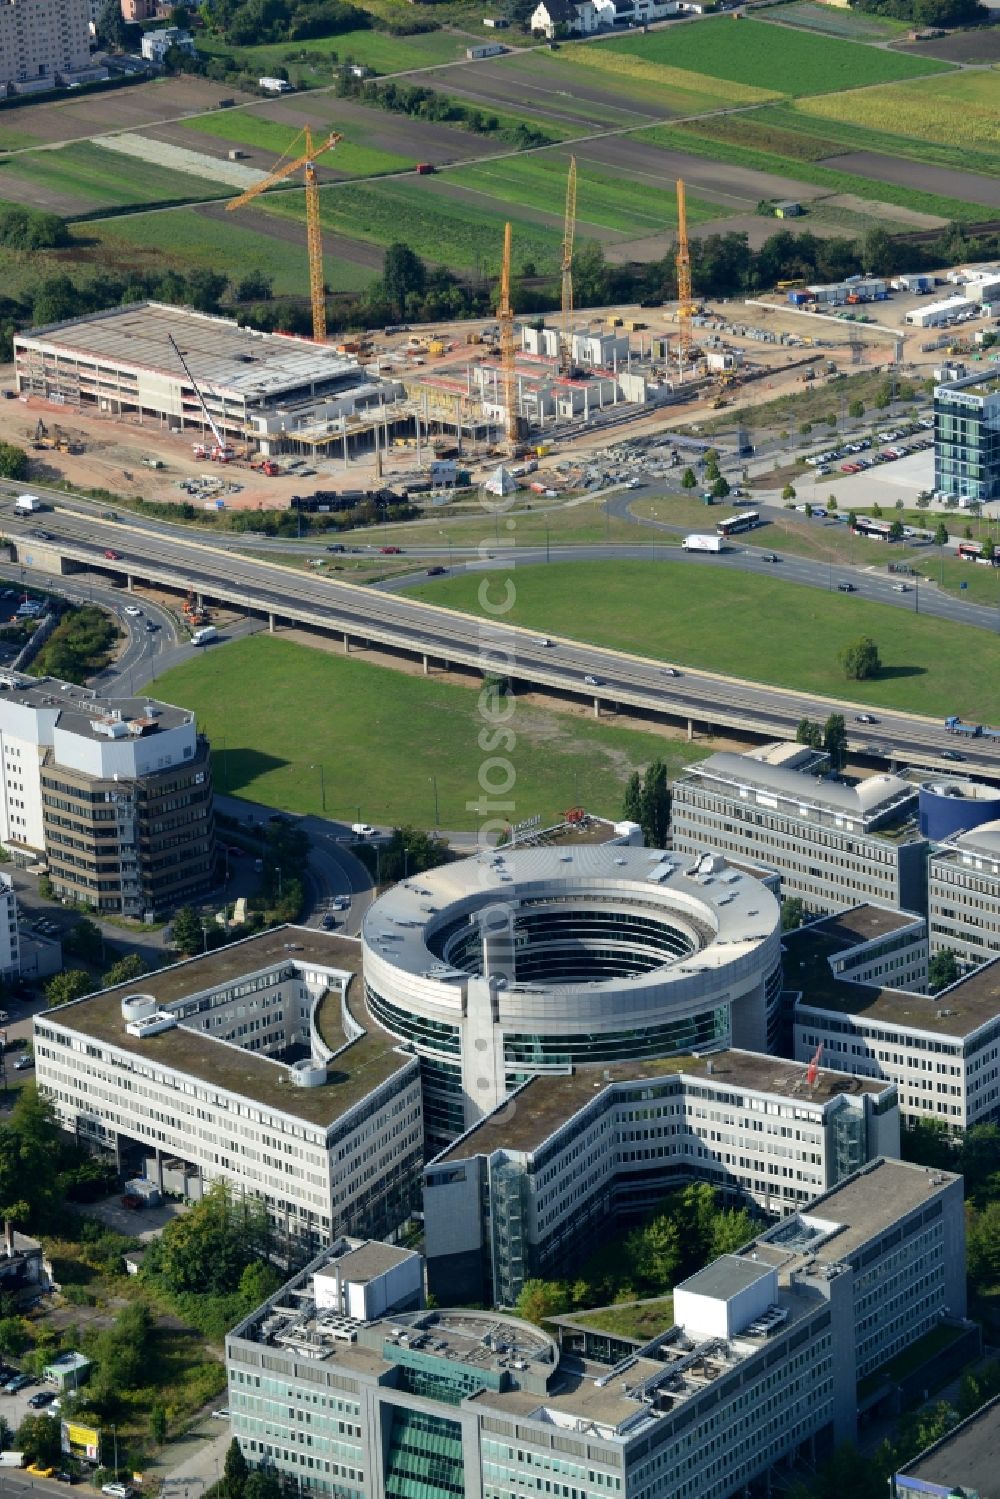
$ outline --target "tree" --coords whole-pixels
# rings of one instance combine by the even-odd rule
[[[52,977],[45,989],[47,1003],[51,1008],[83,997],[94,991],[94,980],[82,969],[69,969]]]
[[[791,483],[786,483],[781,493],[781,497],[784,502],[796,499],[796,491],[794,487]]]
[[[811,502],[807,501],[803,507],[803,511],[807,518],[811,518],[813,514],[813,507]]]
[[[273,284],[272,279],[259,270],[254,269],[249,271],[234,284],[234,299],[238,302],[243,303],[257,301],[270,301],[273,295]]]
[[[714,498],[723,499],[729,495],[730,491],[730,486],[725,477],[720,474],[715,480],[712,485],[711,492]]]
[[[658,759],[647,768],[643,779],[640,821],[647,847],[661,849],[665,847],[669,829],[671,799],[668,787],[667,768],[665,763]]]
[[[847,521],[849,529],[853,532],[856,528],[857,524],[857,514],[852,508],[848,513]]]
[[[918,509],[925,510],[930,506],[932,495],[926,491],[920,491],[916,499],[916,504]]]
[[[936,953],[931,957],[928,967],[928,986],[932,995],[956,981],[960,975],[957,959],[953,950],[945,948]]]
[[[168,1430],[168,1422],[165,1406],[157,1401],[150,1409],[149,1416],[149,1427],[151,1440],[160,1447],[166,1441]]]
[[[846,676],[853,680],[868,680],[877,676],[881,668],[878,646],[871,637],[863,636],[841,650],[839,659]]]
[[[901,1158],[934,1169],[952,1169],[955,1165],[955,1154],[946,1122],[942,1119],[929,1119],[914,1118],[901,1133]]]
[[[229,1294],[238,1290],[246,1267],[266,1256],[271,1237],[265,1210],[259,1202],[245,1198],[234,1199],[221,1182],[208,1189],[201,1201],[181,1217],[173,1220],[148,1250],[144,1270],[161,1281],[171,1293],[199,1292],[217,1295]]]
[[[623,802],[623,816],[626,820],[641,824],[642,806],[642,788],[639,774],[636,770],[631,775],[626,785]]]
[[[706,457],[704,475],[707,482],[714,482],[720,475],[720,470],[718,462],[718,455],[714,450],[710,450]]]
[[[100,47],[113,52],[123,52],[127,44],[127,30],[119,0],[105,0],[97,14],[95,25],[96,38]]]
[[[88,962],[98,963],[104,955],[104,940],[100,929],[95,922],[82,916],[74,924],[63,940],[63,950]]]
[[[838,504],[837,497],[831,493],[827,498],[826,506],[829,512],[834,513],[838,511]]]
[[[148,966],[144,959],[137,953],[132,953],[118,960],[103,976],[102,983],[105,988],[135,980],[148,972]]]
[[[995,542],[992,537],[987,536],[981,543],[981,555],[983,559],[993,562],[996,552]]]
[[[423,261],[405,242],[396,241],[387,248],[384,254],[382,284],[386,297],[397,309],[400,320],[405,319],[408,300],[423,293],[426,283],[426,268]]]
[[[539,1279],[529,1279],[524,1284],[515,1304],[515,1309],[518,1315],[525,1320],[539,1325],[548,1318],[559,1315],[569,1309],[569,1294],[566,1286],[559,1282],[546,1281]]]
[[[0,441],[0,478],[18,481],[26,478],[28,470],[28,460],[26,452],[19,447],[7,442]]]
[[[245,1488],[250,1472],[249,1467],[237,1440],[233,1438],[226,1453],[222,1485],[223,1499],[244,1499]]]
[[[942,519],[936,526],[933,539],[934,545],[941,547],[947,546],[949,542],[949,534],[947,526]]]
[[[862,419],[865,413],[865,409],[863,401],[856,399],[851,402],[848,407],[848,415],[853,419]]]
[[[746,1209],[718,1211],[714,1221],[708,1258],[713,1259],[726,1254],[730,1254],[745,1244],[753,1237],[756,1230],[753,1218]]]
[[[829,756],[832,769],[839,771],[843,769],[847,755],[847,738],[845,721],[843,715],[835,713],[828,716],[823,731],[823,748]]]
[[[61,1463],[61,1429],[59,1421],[48,1415],[26,1415],[17,1430],[17,1448],[25,1454],[26,1459],[43,1466],[54,1466]]]
[[[689,490],[697,487],[697,478],[692,467],[686,467],[681,478],[681,484],[682,488]]]
[[[192,956],[202,950],[204,941],[201,920],[197,912],[191,906],[187,905],[178,909],[174,916],[172,924],[172,945],[185,956]]]
[[[806,914],[804,902],[800,897],[788,897],[781,902],[781,931],[790,931],[797,930],[804,922]]]
[[[807,718],[803,718],[798,724],[796,732],[796,742],[817,749],[822,748],[823,740],[823,732],[819,724]]]
[[[254,1469],[249,1476],[243,1490],[243,1499],[282,1499],[283,1492],[278,1477],[273,1471],[265,1469]]]

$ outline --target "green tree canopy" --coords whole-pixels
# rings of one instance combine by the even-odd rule
[[[840,651],[839,659],[846,676],[853,680],[868,680],[876,677],[881,669],[881,665],[877,643],[870,637],[863,635]]]
[[[192,906],[186,905],[178,909],[174,915],[172,923],[172,946],[185,956],[192,956],[203,949],[203,935],[201,919]]]
[[[518,1315],[528,1321],[539,1325],[548,1318],[559,1315],[569,1309],[569,1293],[563,1283],[534,1279],[525,1282],[515,1304],[515,1309]]]
[[[641,781],[638,771],[633,771],[626,785],[623,801],[623,817],[627,820],[641,824],[642,808],[642,788]]]
[[[781,927],[783,931],[790,931],[798,929],[803,923],[806,915],[804,901],[799,897],[786,897],[781,904]]]
[[[646,768],[642,786],[640,822],[647,847],[661,849],[665,847],[669,829],[671,801],[666,764],[658,759]]]
[[[405,242],[397,241],[388,246],[384,254],[382,284],[386,297],[397,309],[400,320],[405,319],[410,298],[422,294],[426,284],[426,267],[423,261]]]
[[[47,985],[45,992],[48,1005],[52,1007],[81,998],[93,992],[95,985],[89,974],[80,969],[68,969],[54,976]]]
[[[953,950],[946,948],[939,951],[932,956],[928,966],[928,984],[931,994],[936,993],[957,980],[961,976],[956,956]]]
[[[827,718],[823,731],[823,748],[829,756],[832,769],[838,771],[842,770],[847,758],[847,738],[845,721],[843,715],[834,713]]]
[[[265,1255],[270,1243],[270,1231],[263,1205],[247,1198],[234,1199],[222,1183],[211,1186],[202,1200],[181,1217],[173,1220],[148,1250],[145,1271],[163,1281],[168,1290],[175,1294],[189,1292],[225,1294],[237,1291],[246,1268]]]
[[[933,540],[935,545],[940,547],[947,546],[949,541],[949,532],[944,520],[938,522],[934,532]]]
[[[102,981],[104,987],[111,987],[118,984],[130,982],[142,976],[148,972],[148,965],[139,953],[132,953],[121,958],[104,973]]]
[[[818,723],[807,718],[803,718],[799,723],[796,730],[796,742],[818,750],[823,747],[823,729]]]
[[[18,481],[23,479],[27,476],[28,468],[28,460],[26,452],[21,448],[8,442],[0,441],[0,478]]]

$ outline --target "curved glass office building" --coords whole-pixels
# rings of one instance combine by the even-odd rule
[[[607,844],[494,851],[403,881],[371,905],[362,928],[366,1002],[374,1019],[421,1055],[427,1142],[437,1148],[457,1137],[528,1077],[573,1067],[683,1054],[733,1045],[767,1052],[775,1039],[781,983],[779,907],[773,894],[753,876],[710,854],[693,862],[660,852]]]

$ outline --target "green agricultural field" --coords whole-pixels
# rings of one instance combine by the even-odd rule
[[[354,238],[386,246],[398,240],[404,229],[407,243],[418,255],[456,269],[472,269],[484,264],[488,273],[497,273],[502,252],[504,225],[507,216],[501,210],[473,209],[466,204],[449,200],[443,191],[428,190],[426,183],[393,181],[325,187],[321,189],[322,221],[326,228]],[[516,262],[533,261],[541,275],[558,269],[561,240],[559,231],[512,219]],[[303,194],[294,192],[268,196],[262,207],[271,214],[300,219],[304,216]]]
[[[442,828],[473,829],[483,820],[466,805],[479,799],[478,773],[487,754],[479,746],[478,689],[440,682],[261,635],[190,660],[156,680],[158,693],[194,711],[213,745],[217,789],[246,796],[296,814],[321,812],[319,766],[324,768],[326,812],[352,822],[358,814],[372,823],[435,825],[434,778]],[[545,821],[580,803],[613,816],[620,810],[624,784],[631,772],[659,756],[667,760],[672,773],[705,751],[646,732],[596,724],[587,718],[518,703],[508,725],[517,739],[509,755],[517,776],[510,798],[512,819],[540,814]],[[254,713],[247,715],[246,682],[254,682]]]
[[[996,634],[845,595],[782,582],[769,568],[767,577],[666,562],[581,563],[519,568],[516,578],[516,603],[505,621],[697,668],[870,705],[940,715],[954,712],[974,720],[1000,722],[1000,688],[994,670]],[[884,669],[881,678],[870,682],[846,681],[837,659],[839,648],[865,633],[879,644]],[[465,577],[420,585],[416,596],[477,614],[479,578]]]
[[[300,129],[243,110],[234,112],[215,112],[186,119],[182,123],[185,128],[220,140],[270,152],[276,157],[284,156],[301,135]],[[349,176],[365,177],[406,170],[415,165],[415,158],[406,157],[344,139],[331,151],[320,158],[321,167]],[[312,130],[314,142],[318,142],[327,131]],[[330,129],[337,130],[336,123]]]
[[[755,86],[751,81],[739,83],[725,82],[673,64],[669,58],[621,51],[611,42],[570,45],[558,55],[557,66],[596,71],[601,75],[601,86],[621,91],[623,102],[634,95],[642,102],[659,104],[664,114],[687,114],[740,104],[759,103],[775,97],[778,91]]]
[[[908,23],[826,3],[821,0],[793,0],[764,13],[760,18],[776,21],[846,39],[859,41],[876,40],[890,40],[906,34],[910,28]]]
[[[241,227],[237,214],[214,220],[187,208],[159,213],[138,214],[84,224],[74,231],[74,238],[92,250],[100,246],[101,259],[118,268],[133,266],[145,269],[162,268],[167,265],[183,270],[195,267],[225,269],[237,277],[251,268],[271,277],[276,295],[308,295],[308,276],[304,225],[301,249],[283,239]],[[333,292],[362,291],[376,276],[372,269],[339,257],[336,263],[328,265],[328,280]]]
[[[29,151],[0,160],[0,198],[5,176],[30,181],[45,191],[63,193],[68,197],[92,203],[94,207],[111,207],[219,197],[231,190],[222,182],[122,156],[89,142],[82,142],[51,150]]]
[[[908,154],[925,159],[926,143],[953,149],[953,164],[971,170],[981,169],[971,156],[981,157],[992,163],[992,171],[1000,171],[1000,85],[991,73],[963,72],[956,75],[799,101],[797,110],[822,122],[821,129],[831,124],[858,127],[871,139],[870,149],[886,149],[902,154],[891,146],[881,144],[884,140],[913,141]],[[861,144],[860,137],[855,136],[850,145]]]
[[[34,134],[5,127],[0,127],[0,151],[17,150],[39,144],[40,138]]]
[[[441,30],[397,38],[382,32],[364,29],[303,42],[235,48],[216,38],[198,36],[198,50],[208,54],[234,56],[240,66],[261,76],[272,74],[276,66],[286,66],[292,79],[315,73],[330,73],[339,62],[363,63],[382,75],[452,61],[464,57],[469,38]]]
[[[586,234],[588,224],[632,235],[651,235],[676,228],[676,196],[672,185],[620,176],[613,177],[580,160],[578,166],[577,233]],[[448,171],[447,182],[475,189],[504,204],[519,204],[533,208],[558,206],[566,185],[566,163],[564,158],[535,153]],[[687,204],[689,223],[718,219],[726,210],[706,200],[688,197]]]
[[[635,138],[666,148],[796,179],[829,189],[832,194],[850,193],[866,199],[936,216],[947,221],[981,222],[995,217],[995,209],[983,204],[972,203],[827,167],[810,160],[797,160],[790,166],[787,156],[742,143],[749,134],[747,114],[741,114],[728,120],[705,121],[687,126],[657,125],[635,132]]]
[[[949,64],[847,41],[841,41],[787,28],[778,31],[767,21],[745,19],[735,24],[731,18],[718,18],[651,33],[619,37],[598,45],[619,53],[737,84],[794,96],[832,92],[951,70]]]
[[[743,128],[737,133],[731,120],[699,121],[698,130],[721,139],[734,139],[746,146],[784,155],[794,160],[821,161],[824,157],[855,150],[874,151],[942,166],[989,175],[1000,173],[1000,150],[952,144],[945,138],[930,140],[826,116],[819,110],[813,115],[812,105],[826,105],[827,99],[801,100],[767,107],[742,117]],[[905,84],[832,97],[840,100],[863,99],[869,94],[893,94],[921,86]],[[964,74],[959,77],[974,80],[976,75]]]

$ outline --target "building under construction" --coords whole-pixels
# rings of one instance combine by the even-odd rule
[[[219,439],[267,454],[345,457],[388,444],[394,436],[412,430],[414,413],[397,381],[370,376],[357,361],[312,340],[242,328],[232,321],[179,307],[143,302],[18,334],[14,341],[17,393],[46,400],[68,409],[97,410],[115,418],[152,425],[210,443]]]

